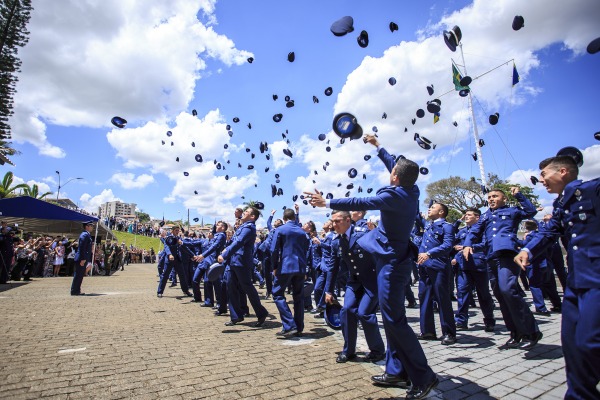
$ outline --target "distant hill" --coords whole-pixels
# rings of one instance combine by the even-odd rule
[[[134,245],[134,247],[150,250],[152,247],[157,254],[163,247],[160,239],[156,238],[116,231],[112,231],[116,237],[119,244],[125,242],[126,246]]]

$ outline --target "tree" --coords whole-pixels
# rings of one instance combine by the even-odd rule
[[[0,140],[4,141],[4,147],[7,145],[6,140],[11,138],[11,128],[8,122],[9,117],[13,115],[13,98],[15,91],[15,87],[18,80],[17,74],[20,70],[21,62],[17,55],[18,48],[25,46],[28,41],[29,32],[26,30],[26,26],[29,21],[32,9],[31,0],[4,0],[0,5]],[[6,147],[2,152],[6,155],[13,151],[10,147]]]
[[[23,195],[31,197],[42,200],[45,197],[52,194],[52,192],[46,192],[42,194],[39,193],[39,188],[37,184],[33,184],[32,186],[25,185],[23,189]]]
[[[135,213],[140,223],[145,223],[150,221],[150,215],[142,211]]]
[[[24,184],[13,185],[13,177],[14,179],[13,173],[10,171],[5,174],[5,175],[0,185],[0,198],[14,197],[14,192],[19,189],[29,188],[28,184]]]
[[[473,178],[469,180],[456,176],[445,178],[429,184],[426,189],[427,194],[426,203],[432,199],[446,205],[450,208],[449,216],[455,216],[451,210],[454,210],[461,214],[465,213],[467,209],[472,207],[480,209],[487,206],[487,194],[483,193],[483,187],[480,180]],[[520,192],[536,206],[539,206],[538,196],[534,194],[532,188],[516,184],[512,184],[500,179],[496,174],[488,174],[488,189],[500,189],[506,194],[508,199],[507,203],[511,205],[517,205],[518,201],[511,194],[510,188],[515,186],[520,188]]]

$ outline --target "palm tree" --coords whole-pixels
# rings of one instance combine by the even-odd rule
[[[24,184],[13,185],[13,173],[10,171],[5,174],[5,175],[0,185],[0,198],[14,197],[14,192],[19,189],[24,189],[30,187],[26,184],[22,183]]]
[[[52,194],[52,192],[46,192],[42,194],[39,193],[39,188],[37,184],[33,184],[31,187],[27,185],[23,189],[23,195],[32,197],[36,199],[42,200],[45,197]]]

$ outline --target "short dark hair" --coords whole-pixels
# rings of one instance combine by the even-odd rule
[[[489,193],[494,192],[498,192],[502,193],[506,198],[507,196],[503,189],[497,188],[492,188],[492,189],[487,192]]]
[[[249,206],[245,209],[247,210],[250,209],[250,213],[255,217],[254,219],[255,221],[259,219],[260,215],[260,211],[254,207],[253,206]]]
[[[448,216],[449,209],[448,208],[445,204],[441,203],[437,202],[439,203],[434,203],[437,204],[438,204],[444,212],[444,216]]]
[[[419,166],[413,161],[409,160],[405,158],[399,158],[391,173],[399,178],[399,186],[410,187],[414,186],[416,182],[419,175]]]
[[[465,213],[468,212],[472,212],[477,215],[480,216],[481,216],[481,212],[478,208],[472,207],[466,209]]]
[[[573,157],[569,156],[557,156],[544,159],[539,165],[539,169],[542,170],[548,166],[553,165],[559,168],[564,168],[568,170],[571,176],[576,177],[579,172],[578,167]]]
[[[316,233],[316,227],[313,221],[309,221],[305,223],[309,226],[310,232],[315,233]]]
[[[532,220],[525,220],[524,222],[524,226],[526,230],[531,231],[533,231],[537,229],[538,228],[538,224],[536,221]]]
[[[331,213],[332,217],[335,214],[343,214],[341,215],[345,218],[351,218],[351,216],[350,212],[341,210],[333,210]]]
[[[218,221],[217,224],[222,224],[224,227],[226,232],[227,229],[228,231],[228,227],[229,227],[227,223],[223,221]]]
[[[291,220],[295,220],[295,212],[294,210],[290,208],[286,208],[283,213],[283,220],[287,221]]]

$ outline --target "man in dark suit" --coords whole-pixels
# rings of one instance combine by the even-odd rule
[[[304,327],[304,302],[303,293],[304,281],[307,270],[307,255],[310,243],[307,234],[300,225],[296,223],[296,215],[293,209],[287,208],[283,214],[284,224],[275,230],[270,249],[274,278],[273,285],[273,299],[279,311],[283,326],[281,331],[276,334],[284,337],[288,337],[303,333]],[[285,297],[285,290],[289,285],[292,289],[294,310],[293,317]]]
[[[87,265],[92,262],[93,241],[90,233],[93,229],[95,223],[94,221],[90,221],[84,224],[84,231],[80,234],[77,251],[74,258],[75,264],[75,271],[71,288],[71,295],[74,296],[84,295],[86,294],[81,292],[81,286],[83,278],[85,274]]]
[[[404,304],[406,287],[410,281],[413,262],[417,251],[410,240],[410,235],[418,209],[420,191],[415,183],[420,173],[417,164],[400,156],[397,163],[385,149],[380,147],[376,137],[372,135],[367,135],[362,139],[378,148],[378,156],[384,163],[390,174],[390,185],[379,189],[375,197],[359,198],[346,198],[325,200],[318,190],[313,193],[305,193],[310,199],[310,205],[348,211],[357,210],[381,210],[381,220],[379,226],[365,234],[359,241],[360,246],[366,251],[372,254],[376,263],[379,301],[388,347],[386,353],[386,373],[371,378],[375,384],[391,386],[408,387],[412,380],[412,387],[407,393],[406,399],[420,399],[426,397],[439,383],[437,376],[429,366],[422,348],[414,332],[408,324]]]
[[[578,179],[578,164],[569,156],[557,156],[546,159],[540,163],[541,176],[540,181],[549,193],[560,195],[554,202],[553,217],[548,221],[546,229],[538,231],[523,250],[515,257],[515,261],[524,269],[532,259],[543,254],[544,250],[552,247],[558,237],[562,238],[567,254],[568,275],[562,308],[561,339],[566,368],[567,386],[566,399],[600,399],[599,383],[600,379],[600,313],[598,307],[600,298],[600,178],[584,182]]]
[[[252,275],[254,268],[253,256],[254,254],[254,246],[256,239],[256,230],[255,221],[259,218],[260,214],[256,208],[252,207],[247,207],[243,212],[240,219],[241,224],[234,234],[231,244],[225,248],[223,252],[218,256],[217,261],[221,263],[227,262],[229,267],[229,271],[227,283],[227,294],[229,305],[231,320],[225,323],[226,326],[232,326],[244,320],[244,312],[242,308],[242,295],[245,294],[250,302],[258,319],[255,327],[262,327],[268,315],[268,311],[261,303],[257,291],[252,282]]]
[[[180,284],[184,295],[191,297],[194,295],[189,290],[185,276],[185,272],[183,270],[180,247],[182,243],[179,236],[180,232],[180,226],[174,226],[171,231],[171,234],[166,236],[164,240],[164,249],[167,264],[162,275],[161,276],[157,291],[157,297],[162,298],[165,287],[171,273],[174,270],[179,277]]]
[[[378,301],[377,278],[375,262],[372,256],[361,248],[357,241],[367,233],[351,222],[350,212],[334,210],[332,214],[333,227],[338,236],[332,242],[331,256],[327,261],[329,265],[325,287],[325,301],[330,304],[334,301],[333,292],[337,275],[340,269],[347,271],[349,277],[346,286],[343,306],[340,315],[344,344],[342,352],[338,356],[335,362],[344,363],[356,358],[356,348],[358,321],[362,323],[364,333],[370,352],[365,358],[365,361],[376,362],[385,358],[385,347],[379,330],[376,312]]]

